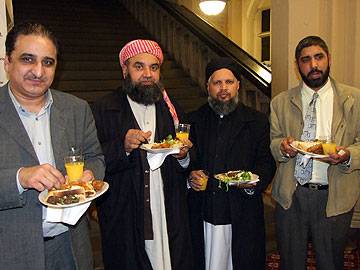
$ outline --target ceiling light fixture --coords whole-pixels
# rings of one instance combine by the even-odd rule
[[[201,11],[207,15],[217,15],[221,13],[224,9],[226,5],[226,0],[216,0],[218,1],[212,0],[200,0],[199,6],[200,6]]]

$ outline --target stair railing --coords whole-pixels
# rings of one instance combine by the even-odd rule
[[[149,32],[161,45],[168,55],[174,59],[204,91],[198,94],[205,95],[205,68],[207,63],[213,58],[221,56],[228,56],[233,58],[238,64],[243,76],[241,83],[240,100],[244,103],[263,112],[268,113],[271,94],[271,73],[267,68],[245,52],[219,32],[184,7],[158,0],[118,0]]]

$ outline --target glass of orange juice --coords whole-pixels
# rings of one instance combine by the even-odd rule
[[[332,136],[324,136],[319,138],[322,143],[323,151],[325,155],[329,155],[335,153],[336,153],[336,144],[331,137]]]
[[[84,166],[84,158],[82,155],[73,153],[64,158],[65,162],[65,167],[67,174],[69,183],[70,182],[76,181],[80,180],[83,174]]]
[[[200,182],[201,186],[200,191],[205,191],[206,189],[209,176],[209,172],[205,170],[201,170],[202,176],[200,179]]]
[[[190,126],[192,125],[188,124],[179,124],[175,127],[176,131],[176,137],[180,140],[188,139],[189,138]]]

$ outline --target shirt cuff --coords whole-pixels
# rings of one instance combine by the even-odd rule
[[[351,155],[348,160],[348,161],[341,163],[341,165],[347,168],[349,168],[351,166],[351,162],[352,160]]]
[[[181,167],[183,168],[187,168],[189,166],[190,162],[190,157],[188,152],[186,156],[186,157],[180,160],[178,158],[178,161]]]
[[[20,167],[22,168],[19,168],[16,174],[16,180],[19,193],[20,194],[21,194],[25,191],[27,191],[27,189],[24,189],[20,183],[19,176],[19,174],[20,170],[24,167]]]

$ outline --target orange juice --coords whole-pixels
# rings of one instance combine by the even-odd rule
[[[326,143],[322,143],[323,150],[325,155],[327,155],[331,154],[336,153],[336,144],[332,142],[324,142]]]
[[[209,174],[207,171],[202,170],[202,175],[203,175],[199,180],[199,181],[201,185],[200,191],[202,191],[206,190],[208,180]]]
[[[184,132],[180,131],[181,132],[176,132],[176,137],[180,140],[188,139],[189,138],[189,134],[188,132]]]
[[[201,186],[200,190],[202,191],[206,190],[208,179],[208,178],[206,175],[204,178],[203,176],[200,180]]]
[[[77,162],[65,163],[65,167],[69,178],[69,182],[80,180],[83,174],[84,162],[78,161],[80,162]]]

